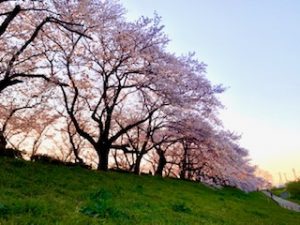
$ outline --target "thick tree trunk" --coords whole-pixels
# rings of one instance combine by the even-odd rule
[[[106,144],[102,144],[98,146],[96,150],[98,154],[99,159],[98,170],[106,171],[108,170],[109,154],[110,149],[110,145]]]
[[[134,169],[134,173],[138,175],[140,174],[140,166],[143,155],[144,154],[138,154],[136,160]]]
[[[180,177],[180,179],[186,179],[187,165],[186,159],[184,158],[181,163],[181,170],[179,175]]]
[[[4,136],[2,131],[0,131],[0,151],[4,151],[6,148],[7,142]]]
[[[22,156],[21,151],[14,149],[7,148],[7,143],[6,139],[3,134],[3,131],[0,131],[0,156],[3,156],[15,158],[22,158]]]
[[[181,179],[185,180],[186,178],[186,173],[185,169],[182,169],[180,173],[180,179]]]
[[[156,151],[159,156],[159,159],[157,168],[155,172],[155,175],[160,176],[164,175],[163,174],[163,170],[165,166],[167,163],[167,161],[163,151],[162,150],[158,150]]]

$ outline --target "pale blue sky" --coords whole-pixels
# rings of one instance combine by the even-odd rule
[[[207,77],[215,84],[221,83],[230,88],[222,95],[221,99],[227,108],[219,114],[226,127],[244,135],[240,143],[249,150],[253,163],[272,172],[275,181],[278,181],[278,172],[286,173],[289,178],[293,177],[291,168],[295,168],[300,177],[300,59],[300,1],[296,0],[204,0],[120,0],[128,11],[127,18],[135,19],[142,15],[152,16],[155,10],[162,18],[162,22],[165,26],[165,31],[171,39],[168,50],[178,54],[195,51],[198,58],[207,64]]]

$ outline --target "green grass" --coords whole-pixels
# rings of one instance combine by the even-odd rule
[[[0,158],[0,224],[6,225],[46,225],[51,224],[90,225],[94,224],[119,225],[158,225],[162,224],[179,225],[198,225],[202,224],[209,225],[260,225],[264,224],[283,225],[293,225],[300,224],[300,213],[289,211],[280,207],[262,194],[256,192],[247,194],[235,189],[229,188],[221,190],[213,190],[197,183],[154,177],[119,173],[90,171],[79,168],[72,168]]]
[[[290,195],[290,200],[291,200],[299,204],[300,204],[300,181],[296,181],[294,182],[290,182],[286,185],[287,191],[290,193],[291,197]]]
[[[273,194],[279,196],[283,193],[287,191],[285,187],[280,187],[282,188],[273,188],[271,191]]]

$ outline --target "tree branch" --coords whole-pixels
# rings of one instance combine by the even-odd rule
[[[0,28],[0,36],[4,35],[3,34],[6,30],[8,26],[16,16],[20,13],[21,9],[22,8],[18,5],[9,13],[8,14],[8,15],[1,25]],[[0,3],[4,2],[6,0],[2,0],[1,2],[0,0]]]

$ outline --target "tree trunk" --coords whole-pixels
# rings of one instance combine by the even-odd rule
[[[180,173],[180,179],[186,180],[184,179],[186,179],[186,172],[183,168]]]
[[[77,148],[76,150],[74,149],[73,148],[73,152],[75,156],[75,163],[78,163],[79,165],[83,165],[84,163],[83,159],[79,156]]]
[[[188,154],[187,147],[185,143],[183,143],[183,148],[184,152],[183,153],[183,157],[181,161],[181,166],[180,170],[181,168],[180,175],[180,179],[186,179],[186,175],[188,160]]]
[[[7,142],[4,136],[2,131],[0,131],[0,152],[2,150],[3,152],[6,148]]]
[[[159,156],[159,160],[157,168],[155,172],[155,175],[160,176],[164,175],[163,174],[163,170],[165,166],[167,163],[167,161],[163,151],[162,150],[158,150],[156,151]]]
[[[140,166],[143,155],[144,154],[139,153],[141,154],[138,154],[136,160],[134,169],[134,173],[138,175],[140,174]]]
[[[98,154],[99,159],[98,170],[107,171],[108,169],[109,153],[110,149],[110,145],[106,144],[102,144],[98,146],[96,150]]]
[[[115,151],[113,155],[114,161],[115,161],[116,169],[119,170],[120,169],[119,164],[117,157],[117,151]]]

